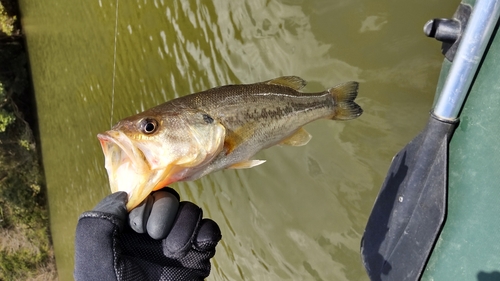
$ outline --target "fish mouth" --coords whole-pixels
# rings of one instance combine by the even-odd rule
[[[134,170],[139,172],[150,169],[145,160],[144,154],[132,144],[129,138],[124,134],[118,131],[107,131],[107,132],[99,134],[97,136],[100,142],[105,158],[106,163],[105,164],[106,169],[116,170],[118,168],[122,168],[126,165],[131,164]]]
[[[107,171],[111,190],[112,192],[123,191],[127,192],[128,198],[127,209],[130,210],[141,203],[153,190],[158,189],[158,184],[169,184],[168,176],[170,168],[152,170],[144,154],[133,142],[133,141],[120,131],[111,130],[97,135],[101,145],[105,158],[105,167]]]

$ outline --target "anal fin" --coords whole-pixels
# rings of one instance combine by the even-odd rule
[[[229,169],[242,169],[251,168],[257,166],[267,161],[265,160],[245,160],[247,161],[242,161],[234,164],[226,168]]]
[[[287,138],[283,140],[280,144],[284,145],[295,146],[301,146],[305,145],[309,142],[312,137],[305,129],[301,128],[294,133],[294,134]]]

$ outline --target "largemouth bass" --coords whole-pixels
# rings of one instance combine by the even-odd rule
[[[358,91],[358,82],[344,83],[319,93],[301,93],[300,90],[307,84],[303,79],[293,76],[286,76],[255,84],[221,86],[197,93],[174,99],[133,116],[121,120],[110,130],[98,135],[105,158],[105,163],[112,192],[126,191],[130,197],[126,208],[130,210],[142,202],[149,193],[175,182],[194,180],[215,171],[227,168],[241,169],[254,167],[266,161],[251,159],[260,150],[278,144],[298,146],[307,144],[311,137],[302,127],[308,123],[321,118],[336,120],[347,120],[356,118],[362,114],[362,108],[354,102]]]

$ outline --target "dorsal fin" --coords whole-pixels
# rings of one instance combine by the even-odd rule
[[[283,86],[291,88],[295,90],[301,90],[307,83],[306,81],[299,77],[295,76],[283,76],[270,80],[266,81],[263,83]]]

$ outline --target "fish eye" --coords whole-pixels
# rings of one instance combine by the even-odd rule
[[[158,122],[154,119],[150,118],[146,118],[141,121],[141,123],[140,127],[142,132],[146,134],[151,134],[155,132],[157,130],[158,126]]]

